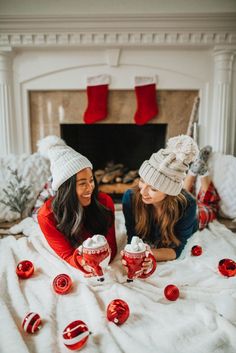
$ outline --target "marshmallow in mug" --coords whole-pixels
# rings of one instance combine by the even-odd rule
[[[142,252],[146,250],[147,248],[146,244],[144,243],[142,239],[137,236],[133,236],[130,244],[127,244],[125,247],[125,251],[132,252]]]
[[[83,247],[88,248],[97,248],[106,244],[107,243],[106,238],[102,235],[98,234],[91,237],[90,237],[83,242]]]

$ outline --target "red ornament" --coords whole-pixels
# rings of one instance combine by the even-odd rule
[[[29,312],[25,317],[22,322],[22,327],[25,332],[33,334],[41,328],[41,320],[40,315],[34,312]]]
[[[16,268],[16,274],[17,274],[19,278],[26,279],[32,276],[34,272],[34,267],[32,262],[28,260],[24,260],[19,263],[18,264]]]
[[[107,318],[108,320],[113,322],[117,325],[121,325],[122,324],[128,319],[130,312],[128,304],[124,301],[120,299],[116,299],[112,301],[111,301],[107,308]]]
[[[179,290],[175,285],[171,284],[169,285],[167,285],[164,290],[164,294],[167,299],[171,301],[174,301],[178,299],[179,295]]]
[[[56,276],[53,281],[53,287],[56,293],[61,294],[67,294],[71,289],[72,285],[72,281],[70,277],[66,274],[60,274]]]
[[[86,343],[88,339],[89,335],[89,331],[87,326],[84,322],[80,320],[77,320],[70,323],[70,324],[66,326],[63,332],[63,342],[66,347],[71,350],[77,350],[82,348]]]
[[[191,254],[194,256],[200,256],[202,253],[202,247],[198,245],[194,245],[196,246],[193,246],[191,250]]]
[[[220,259],[218,266],[219,272],[223,275],[228,277],[232,277],[236,275],[236,262],[231,259],[226,258],[221,260]]]

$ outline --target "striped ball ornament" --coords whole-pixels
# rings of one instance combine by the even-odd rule
[[[70,324],[66,326],[63,332],[63,342],[66,347],[71,350],[78,350],[82,348],[86,343],[88,339],[90,333],[88,328],[86,324],[82,321],[81,320],[77,320],[70,323]]]
[[[32,334],[38,331],[41,327],[41,320],[40,315],[34,312],[29,312],[25,317],[22,322],[22,327],[25,332]]]

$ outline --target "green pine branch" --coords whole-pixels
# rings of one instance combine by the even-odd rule
[[[11,179],[7,185],[3,190],[3,192],[5,196],[5,200],[0,200],[1,203],[8,207],[11,211],[19,213],[21,218],[22,218],[23,213],[27,206],[28,201],[30,200],[31,186],[29,185],[25,185],[23,179],[23,177],[19,175],[17,170],[12,170],[9,166],[8,168],[10,171],[11,175]]]

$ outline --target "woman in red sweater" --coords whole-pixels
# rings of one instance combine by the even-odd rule
[[[85,271],[90,270],[79,254],[77,248],[86,239],[96,234],[101,234],[105,236],[111,248],[111,261],[116,254],[117,250],[114,221],[114,205],[112,199],[107,195],[98,191],[92,171],[92,164],[88,159],[68,146],[60,139],[48,135],[43,142],[49,145],[47,153],[51,163],[52,180],[52,187],[55,192],[55,196],[48,199],[41,208],[38,213],[38,222],[43,233],[50,247],[64,260],[73,266],[77,268],[77,261],[84,267]],[[91,276],[93,275],[91,270]]]

